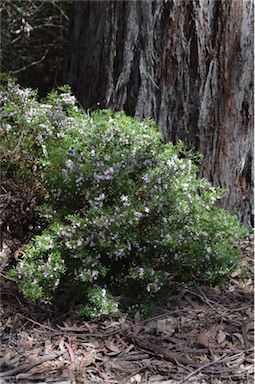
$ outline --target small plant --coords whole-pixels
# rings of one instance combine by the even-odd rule
[[[47,229],[31,241],[18,264],[10,273],[18,278],[19,286],[26,296],[34,300],[41,298],[50,301],[55,290],[65,281],[72,281],[82,293],[85,303],[81,313],[91,316],[117,312],[117,304],[111,295],[123,294],[138,297],[152,297],[172,278],[200,283],[215,284],[224,282],[240,262],[240,252],[232,245],[247,233],[247,229],[239,223],[237,217],[215,207],[215,202],[223,196],[226,191],[211,186],[209,182],[196,176],[201,155],[186,151],[181,141],[175,147],[172,143],[162,144],[160,134],[152,120],[139,121],[120,112],[113,112],[109,110],[97,111],[89,117],[78,106],[68,87],[63,87],[41,102],[37,101],[34,91],[21,89],[17,84],[9,81],[2,89],[1,107],[3,118],[1,137],[5,156],[1,163],[11,177],[35,177],[45,190],[45,203],[39,209],[41,217],[47,224]],[[16,158],[10,154],[15,147]]]

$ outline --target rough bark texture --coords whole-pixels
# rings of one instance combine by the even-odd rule
[[[213,184],[229,189],[228,195],[222,203],[224,207],[237,213],[244,222],[251,223],[253,215],[252,164],[253,152],[253,1],[229,0],[192,0],[188,1],[168,0],[160,1],[74,1],[70,43],[67,60],[67,78],[79,100],[85,109],[99,107],[125,110],[126,113],[141,118],[150,116],[155,118],[166,140],[176,141],[180,139],[184,141],[188,148],[201,151],[204,155],[200,176],[208,178]]]

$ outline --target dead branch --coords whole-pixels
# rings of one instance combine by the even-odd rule
[[[63,350],[55,353],[44,356],[41,357],[34,361],[30,363],[24,364],[10,370],[3,372],[0,373],[0,378],[3,377],[8,378],[6,377],[11,377],[15,376],[20,373],[25,372],[31,369],[36,366],[41,364],[47,361],[53,360],[58,357],[62,355],[67,351]]]

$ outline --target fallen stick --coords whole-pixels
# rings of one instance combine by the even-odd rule
[[[213,365],[219,361],[227,361],[232,358],[230,357],[226,359],[222,360],[221,359],[221,358],[213,361],[207,364],[203,364],[195,362],[192,360],[176,354],[169,352],[167,349],[160,347],[156,344],[143,339],[133,334],[129,335],[129,336],[135,345],[136,345],[143,350],[152,352],[155,355],[160,356],[167,360],[176,365],[181,365],[185,367],[188,366],[195,368],[197,368],[199,371],[204,369],[208,366],[209,366]],[[243,352],[241,352],[234,356],[238,356],[243,354]],[[233,371],[233,367],[228,370]],[[225,357],[226,355],[227,354],[222,355]]]
[[[135,334],[131,334],[130,337],[134,344],[136,345],[143,350],[152,352],[152,353],[163,357],[167,360],[177,365],[179,363],[185,366],[190,366],[196,368],[200,368],[201,364],[198,363],[186,358],[180,356],[170,352],[164,348],[160,347],[154,343],[144,340],[139,337],[134,335]]]
[[[44,356],[30,363],[27,363],[19,366],[10,370],[3,372],[0,373],[0,377],[10,377],[15,376],[20,373],[25,372],[36,366],[41,364],[47,361],[53,360],[58,357],[64,354],[65,353],[65,349],[64,351],[60,351],[55,353]]]
[[[182,384],[189,379],[189,378],[198,373],[205,368],[209,367],[210,366],[219,362],[220,361],[224,362],[224,358],[225,358],[227,354],[224,354],[215,360],[210,362],[203,365],[199,368],[198,368],[194,371],[189,374],[181,380],[175,383],[178,384]],[[225,361],[232,360],[234,356],[235,358],[240,356],[244,353],[242,352],[239,353],[229,358],[225,359]]]
[[[189,374],[181,380],[175,383],[178,384],[182,384],[189,379],[189,378],[198,373],[205,368],[206,368],[214,364],[223,359],[226,355],[227,354],[225,354],[221,356],[217,359],[211,362],[205,364],[195,370]]]

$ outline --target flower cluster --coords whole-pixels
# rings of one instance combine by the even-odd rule
[[[170,278],[214,284],[223,281],[237,267],[240,257],[233,243],[248,231],[241,226],[236,217],[216,208],[215,202],[223,196],[224,191],[214,187],[206,180],[197,178],[199,155],[187,152],[181,142],[174,146],[171,142],[164,144],[160,141],[161,135],[152,121],[138,121],[120,112],[98,111],[89,116],[77,107],[68,87],[52,93],[47,99],[39,103],[31,90],[23,90],[13,82],[3,87],[1,107],[4,118],[2,128],[3,145],[6,151],[19,145],[19,164],[11,157],[5,161],[13,172],[32,177],[31,167],[36,160],[38,172],[37,177],[45,190],[46,203],[40,207],[41,216],[48,225],[47,229],[31,241],[23,257],[12,272],[18,279],[21,289],[30,299],[49,298],[59,284],[67,278],[79,287],[87,299],[82,313],[93,317],[117,311],[117,305],[111,298],[110,293],[153,296]],[[21,118],[20,109],[24,112]]]

